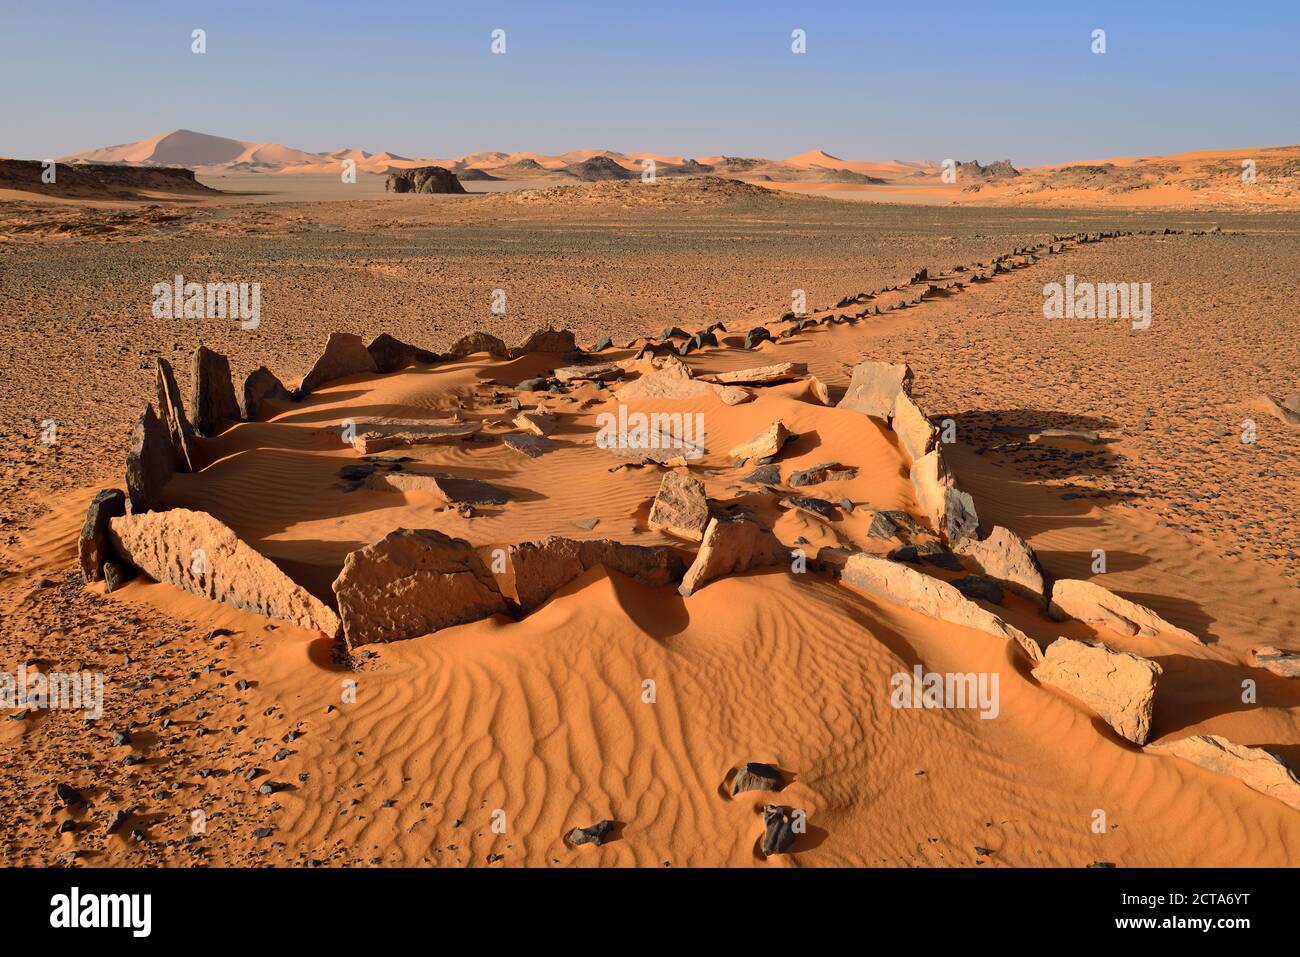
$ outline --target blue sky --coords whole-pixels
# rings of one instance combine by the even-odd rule
[[[313,150],[357,147],[420,156],[453,156],[480,149],[559,151],[580,148],[644,149],[670,154],[783,156],[817,147],[848,159],[1009,159],[1024,164],[1200,149],[1278,145],[1300,141],[1300,2],[1005,3],[1000,0],[916,3],[629,2],[423,3],[387,0],[364,2],[53,2],[0,0],[0,82],[7,93],[0,115],[0,155],[42,158],[139,139],[178,127]],[[196,27],[207,30],[208,53],[190,53],[190,33]],[[807,54],[792,54],[790,34],[795,27],[807,31]],[[508,53],[491,55],[490,33],[504,28]],[[1094,28],[1106,30],[1107,53],[1089,52]]]

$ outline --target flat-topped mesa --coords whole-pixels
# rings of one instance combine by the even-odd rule
[[[191,593],[332,636],[338,633],[339,619],[329,607],[286,576],[275,564],[240,539],[235,532],[210,514],[186,509],[114,517],[109,520],[108,535],[114,551],[157,581],[169,583]]]
[[[201,345],[194,352],[192,362],[192,380],[191,407],[194,417],[194,427],[200,435],[213,436],[220,432],[226,423],[239,421],[241,417],[240,407],[236,397],[229,362],[225,356]]]
[[[355,334],[335,332],[330,334],[323,352],[306,375],[299,382],[298,393],[307,395],[329,382],[352,375],[377,372],[377,368],[374,360],[361,338]]]

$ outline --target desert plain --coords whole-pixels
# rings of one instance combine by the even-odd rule
[[[27,707],[0,719],[0,823],[4,864],[307,866],[1296,866],[1300,857],[1300,730],[1300,526],[1292,397],[1300,388],[1293,281],[1300,258],[1300,214],[1290,202],[1192,201],[1196,189],[1159,193],[1152,202],[1080,202],[1072,179],[1055,199],[995,184],[1000,201],[859,201],[829,180],[766,183],[715,176],[588,183],[498,181],[464,195],[384,194],[381,177],[364,173],[353,192],[318,174],[210,172],[198,180],[219,191],[118,198],[7,192],[0,204],[0,340],[6,357],[0,485],[0,659],[8,669],[103,673],[103,716]],[[346,372],[194,438],[194,468],[167,481],[158,514],[210,514],[330,614],[342,612],[336,577],[350,557],[400,528],[432,530],[482,551],[557,537],[638,547],[679,569],[655,583],[598,561],[521,611],[521,599],[429,633],[371,641],[279,620],[141,573],[113,590],[83,579],[78,549],[88,505],[99,490],[122,487],[128,447],[166,359],[193,414],[191,357],[200,346],[227,357],[235,389],[261,365],[290,387],[312,369],[332,333],[373,340],[383,332],[430,354],[387,371]],[[625,405],[703,417],[706,451],[698,458],[624,456],[595,444],[598,414]],[[706,542],[652,520],[658,497],[698,482],[712,524],[756,527],[746,560],[679,591]],[[154,315],[150,290],[175,276],[260,283],[259,324]],[[1045,316],[1045,286],[1073,281],[1150,283],[1150,320]],[[914,671],[997,676],[996,710],[896,706],[893,680]],[[1000,529],[1027,543],[1043,575],[1041,599],[998,587],[979,549]],[[935,521],[917,465],[935,451],[978,512],[978,530]],[[472,427],[468,440],[368,452],[339,439],[346,422],[412,433],[422,424]],[[1091,581],[1142,612],[1050,614],[1052,583]],[[855,368],[907,364],[909,385],[871,413],[854,398]],[[571,331],[578,349],[450,352],[473,332],[516,348],[544,329]],[[765,853],[769,806],[805,822],[777,852]],[[1050,665],[1055,643],[1104,648],[1109,661]],[[450,475],[506,494],[462,501],[431,479]],[[780,776],[740,790],[735,779],[751,762]],[[742,452],[779,421],[791,439]],[[572,831],[604,820],[601,840],[575,845]]]

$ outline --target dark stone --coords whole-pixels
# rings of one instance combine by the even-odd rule
[[[611,338],[607,336],[601,340],[592,348],[591,352],[601,352],[614,346]]]
[[[969,575],[954,580],[950,583],[968,598],[986,601],[995,604],[1001,604],[1003,600],[1003,590],[997,582],[984,576]]]
[[[834,506],[829,502],[823,499],[807,496],[790,496],[781,500],[780,504],[784,507],[796,509],[807,512],[825,520],[833,519],[835,513]]]
[[[105,561],[102,566],[102,571],[106,594],[115,591],[127,582],[136,577],[137,571],[134,566],[126,562],[110,561]]]
[[[550,380],[544,377],[539,377],[522,380],[515,388],[521,392],[529,392],[548,391],[550,384]]]
[[[366,478],[375,471],[375,465],[367,463],[361,463],[359,464],[349,464],[341,467],[338,471],[340,478],[347,480],[357,480]]]
[[[194,430],[187,416],[173,370],[168,360],[158,357],[156,361],[156,386],[158,402],[158,413],[173,449],[176,469],[183,471],[194,471],[193,441]]]
[[[793,472],[788,480],[788,484],[794,487],[819,484],[826,482],[851,480],[857,476],[858,470],[854,467],[841,465],[837,463],[823,463],[810,468]]]
[[[248,421],[255,421],[259,417],[262,403],[268,400],[283,401],[292,401],[292,395],[275,375],[264,366],[260,366],[245,378],[243,386],[240,411],[242,418]]]
[[[614,823],[609,820],[602,820],[584,828],[574,828],[569,835],[569,843],[575,846],[590,844],[601,845],[613,829]]]
[[[193,425],[198,433],[207,436],[212,436],[221,431],[224,422],[240,420],[240,409],[235,395],[229,362],[225,356],[201,345],[193,354],[191,408],[194,418]]]
[[[788,809],[780,806],[768,805],[764,809],[764,818],[765,830],[762,847],[763,853],[767,856],[784,853],[792,847],[796,838],[793,828],[792,819]]]
[[[85,803],[85,799],[79,790],[73,786],[66,783],[57,783],[55,790],[56,797],[65,805],[68,806],[80,805]]]
[[[452,171],[440,166],[424,166],[390,172],[385,180],[385,191],[397,193],[442,194],[465,194],[466,190]]]
[[[739,768],[733,779],[731,790],[733,796],[746,791],[780,791],[786,783],[783,776],[779,770],[767,764],[755,762],[749,762]]]
[[[367,347],[378,372],[386,374],[394,372],[413,361],[429,364],[438,361],[436,354],[401,341],[387,333],[380,333]]]
[[[126,463],[126,485],[133,513],[162,509],[162,490],[176,472],[176,454],[166,428],[155,415],[152,405],[148,404],[136,423],[132,435]]]
[[[749,349],[753,349],[761,342],[772,339],[771,334],[767,328],[763,326],[759,326],[751,329],[746,333],[744,344],[744,348]]]
[[[120,489],[105,489],[96,494],[89,505],[80,535],[78,546],[80,565],[84,581],[88,583],[103,580],[102,568],[105,562],[112,558],[112,551],[108,539],[109,519],[125,515],[126,496]]]
[[[741,478],[741,481],[750,484],[771,485],[780,483],[780,466],[774,463],[770,463],[756,468]]]
[[[497,358],[505,359],[509,357],[509,351],[504,342],[499,338],[480,331],[476,331],[461,338],[452,348],[448,354],[449,358],[457,359],[479,353],[485,352]]]

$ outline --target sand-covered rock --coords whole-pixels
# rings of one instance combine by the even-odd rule
[[[329,382],[352,375],[377,372],[375,362],[361,338],[355,334],[334,332],[330,334],[323,352],[311,369],[300,381],[299,393],[309,394]]]
[[[856,553],[845,561],[841,574],[843,582],[870,594],[901,605],[926,616],[960,626],[984,632],[1005,640],[1014,640],[1035,662],[1042,657],[1036,643],[1023,633],[963,594],[951,584],[925,574],[906,565],[866,553]]]
[[[157,356],[155,360],[155,374],[158,403],[158,415],[168,435],[174,451],[176,470],[191,472],[195,469],[194,441],[194,429],[186,413],[174,372],[168,360]]]
[[[671,399],[678,400],[695,398],[702,395],[712,394],[726,405],[737,405],[752,398],[752,393],[740,387],[716,384],[692,377],[688,368],[679,362],[672,361],[657,369],[645,372],[636,379],[620,387],[616,393],[616,398],[624,403],[640,400]]]
[[[464,336],[454,344],[448,354],[449,358],[461,358],[481,353],[486,353],[494,357],[504,359],[509,358],[509,351],[503,340],[497,337],[481,331],[475,331]]]
[[[1048,646],[1042,659],[1031,672],[1040,682],[1056,687],[1081,701],[1106,721],[1121,736],[1138,745],[1145,744],[1150,734],[1157,681],[1162,669],[1157,663],[1133,654],[1115,651],[1100,643],[1087,643],[1061,637]]]
[[[911,477],[918,503],[936,531],[945,538],[952,548],[978,534],[979,520],[972,497],[958,487],[946,464],[941,448],[935,448],[912,464]]]
[[[739,573],[753,568],[781,563],[788,557],[784,547],[771,531],[752,516],[744,515],[731,518],[711,518],[705,530],[700,548],[694,561],[688,569],[678,590],[681,595],[688,597],[709,581],[727,575]]]
[[[97,493],[90,502],[78,541],[78,556],[83,579],[87,584],[103,580],[103,565],[113,557],[108,535],[109,523],[112,518],[125,515],[126,503],[125,493],[119,489],[105,489]]]
[[[1251,789],[1278,799],[1293,809],[1300,810],[1300,782],[1290,768],[1277,756],[1262,748],[1239,745],[1219,735],[1194,735],[1171,741],[1148,745],[1146,749],[1151,752],[1171,754],[1211,771],[1236,778]]]
[[[267,401],[288,402],[292,397],[279,379],[265,366],[260,366],[247,376],[243,384],[240,406],[241,417],[249,421],[256,421],[262,410],[262,404]]]
[[[163,489],[176,472],[176,453],[166,428],[155,414],[151,404],[147,404],[132,432],[126,463],[126,480],[127,492],[133,512],[139,513],[161,509]]]
[[[596,381],[610,381],[621,378],[627,373],[621,364],[614,362],[607,362],[585,365],[577,365],[561,367],[554,370],[554,376],[556,380],[562,383],[587,380]]]
[[[856,478],[858,471],[856,467],[843,465],[837,462],[824,462],[805,469],[792,471],[788,479],[788,484],[793,487],[799,487],[815,485],[830,482],[848,481]]]
[[[413,362],[430,364],[437,361],[437,355],[429,350],[422,349],[398,339],[386,332],[378,335],[366,347],[374,362],[377,372],[385,374],[392,373]]]
[[[502,441],[505,446],[530,458],[537,458],[559,447],[559,443],[547,438],[531,434],[507,434],[502,437]]]
[[[350,553],[332,587],[337,597],[344,637],[350,647],[406,639],[506,611],[505,601],[480,557],[468,542],[426,529],[396,529],[377,542]]]
[[[1270,645],[1267,645],[1252,649],[1251,654],[1252,663],[1282,677],[1300,677],[1300,650],[1285,650]]]
[[[742,385],[761,385],[793,380],[804,377],[807,373],[807,364],[802,362],[784,362],[760,367],[720,372],[711,377],[713,381],[723,384]]]
[[[238,421],[241,417],[239,405],[236,398],[229,361],[225,356],[204,346],[199,346],[192,356],[192,379],[191,408],[194,428],[201,435],[212,436],[220,432],[226,423]]]
[[[666,532],[672,535],[697,542],[702,540],[709,518],[709,508],[703,483],[688,475],[676,472],[668,472],[664,476],[648,517],[648,526],[653,530]]]
[[[375,471],[366,478],[366,488],[378,491],[428,492],[450,505],[501,505],[511,500],[509,492],[484,481],[471,478],[460,478],[443,474],[426,474],[403,470],[399,471]]]
[[[778,419],[756,435],[729,450],[728,457],[739,462],[754,460],[761,463],[775,456],[787,442],[796,436]]]
[[[1055,582],[1051,591],[1049,610],[1053,618],[1060,620],[1072,618],[1095,626],[1099,625],[1126,636],[1138,635],[1148,638],[1161,634],[1203,645],[1199,637],[1168,622],[1152,610],[1115,594],[1102,586],[1090,581],[1063,579]]]
[[[785,785],[784,775],[776,767],[760,762],[748,762],[736,770],[729,793],[733,796],[749,791],[780,791]]]
[[[173,510],[111,518],[109,535],[114,551],[156,581],[169,583],[191,593],[332,636],[338,633],[339,619],[329,607],[286,576],[276,564],[239,539],[232,530],[209,513],[185,509]]]
[[[971,558],[982,572],[1023,597],[1042,605],[1046,603],[1047,589],[1043,572],[1031,547],[1017,534],[1002,526],[995,526],[985,540],[969,538],[958,544],[955,549],[959,554]]]
[[[682,560],[672,549],[662,546],[636,546],[605,539],[580,541],[558,536],[552,536],[540,541],[513,544],[506,551],[506,571],[499,576],[503,593],[512,599],[524,614],[533,611],[557,591],[591,568],[598,565],[627,576],[649,587],[659,587],[680,580],[684,567]]]
[[[558,424],[558,420],[554,415],[539,411],[522,411],[513,420],[515,426],[526,432],[539,436],[549,436],[554,432]]]
[[[360,455],[368,455],[399,448],[406,448],[421,445],[454,444],[472,439],[478,434],[480,427],[477,423],[375,422],[357,423],[357,431],[352,443],[354,450]]]
[[[524,343],[509,352],[512,358],[536,353],[553,354],[564,356],[574,356],[580,351],[574,334],[571,330],[555,330],[548,327],[534,332]]]
[[[891,425],[899,440],[900,444],[913,463],[919,460],[934,448],[938,431],[908,394],[900,391],[896,397],[892,414]]]
[[[839,408],[846,408],[889,421],[893,414],[895,402],[900,394],[910,395],[913,381],[913,372],[906,363],[893,364],[875,361],[865,361],[854,367],[848,389],[838,404]]]
[[[761,850],[766,857],[787,852],[795,844],[796,836],[793,826],[793,816],[788,808],[768,804],[764,809],[764,833]]]

